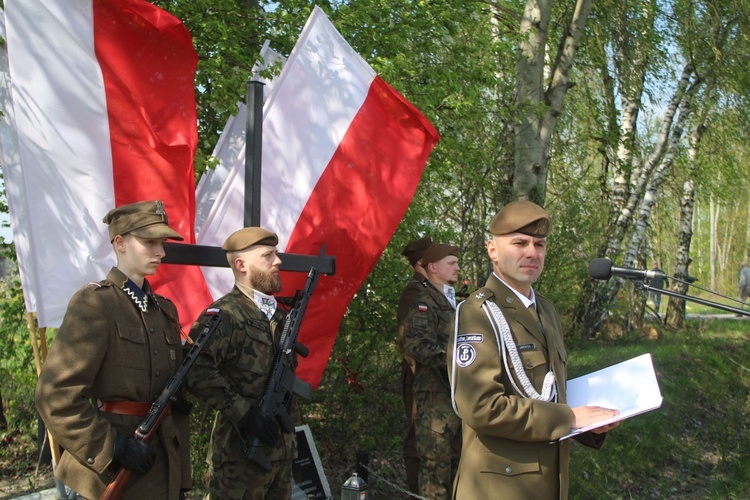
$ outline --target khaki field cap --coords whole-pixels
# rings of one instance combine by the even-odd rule
[[[166,238],[181,241],[185,239],[170,227],[163,202],[156,200],[133,203],[113,209],[103,218],[103,222],[107,224],[111,243],[117,235],[132,234],[141,238],[154,239]]]
[[[425,251],[432,243],[431,237],[427,236],[411,241],[406,245],[400,255],[404,255],[413,267],[422,257]]]
[[[456,246],[444,244],[433,244],[427,248],[422,257],[423,266],[426,266],[430,263],[436,262],[450,255],[455,256],[459,256],[459,248]]]
[[[261,245],[276,246],[278,243],[278,238],[276,234],[259,227],[249,227],[238,230],[229,236],[221,248],[227,252],[234,252],[243,250],[254,245]]]
[[[534,237],[542,238],[547,236],[551,229],[551,220],[549,215],[543,208],[532,202],[526,201],[516,201],[505,205],[495,216],[490,223],[489,230],[493,235],[503,235],[513,233],[519,233]]]

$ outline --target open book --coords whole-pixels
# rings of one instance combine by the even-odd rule
[[[560,439],[565,439],[575,435],[649,411],[659,408],[663,401],[654,369],[651,355],[648,353],[578,378],[568,381],[567,386],[567,404],[573,408],[581,406],[597,406],[619,410],[619,415],[610,419],[604,420],[580,429],[572,429],[572,432]]]

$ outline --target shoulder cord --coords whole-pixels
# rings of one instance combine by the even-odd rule
[[[545,401],[557,401],[557,394],[554,374],[551,369],[546,375],[544,380],[541,395],[537,392],[526,374],[508,323],[500,309],[494,302],[485,301],[482,305],[493,329],[498,347],[498,352],[503,361],[504,366],[515,391],[522,397]],[[464,302],[461,302],[456,309],[454,325],[454,333],[451,368],[451,400],[454,412],[460,417],[455,399],[456,381],[456,368],[455,355],[457,346],[459,311]],[[523,389],[519,388],[508,365],[508,356],[510,356],[514,371]]]
[[[452,358],[451,365],[451,378],[450,376],[451,400],[453,409],[456,415],[460,418],[460,414],[457,408],[455,400],[456,376],[456,368],[455,355],[457,348],[458,325],[459,311],[464,302],[462,301],[457,305],[454,318],[454,329],[453,348],[451,354]]]
[[[547,373],[544,380],[541,395],[537,392],[526,374],[508,323],[498,306],[494,302],[486,301],[482,305],[493,328],[497,341],[499,353],[503,360],[505,369],[516,392],[523,397],[545,401],[557,400],[557,394],[554,375],[552,369]],[[508,358],[509,356],[516,376],[522,388],[518,387],[508,366]]]

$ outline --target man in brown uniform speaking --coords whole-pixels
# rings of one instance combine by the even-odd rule
[[[505,206],[492,220],[490,226],[491,237],[486,246],[493,265],[493,272],[485,286],[472,293],[457,309],[456,329],[449,342],[447,361],[455,412],[463,419],[463,442],[459,469],[454,482],[453,493],[455,499],[490,498],[501,495],[503,499],[565,499],[568,494],[568,440],[559,441],[574,428],[581,428],[616,415],[618,411],[596,407],[571,408],[566,403],[566,354],[560,317],[552,304],[534,292],[532,286],[543,270],[547,236],[551,227],[550,217],[542,208],[532,202],[514,202]],[[602,446],[603,433],[617,425],[611,424],[577,436],[579,441],[593,447]]]
[[[191,489],[191,479],[187,414],[174,409],[163,421],[149,445],[134,439],[134,432],[182,360],[181,332],[175,306],[167,299],[153,293],[145,276],[154,274],[165,254],[163,245],[166,239],[184,240],[181,236],[169,227],[163,204],[159,201],[148,201],[123,206],[110,211],[103,220],[109,227],[109,235],[118,260],[104,281],[89,284],[77,292],[69,303],[63,322],[53,342],[36,387],[35,401],[41,416],[51,433],[65,450],[55,471],[57,477],[85,498],[99,498],[119,468],[123,467],[134,472],[123,494],[123,498],[151,498],[176,499],[181,497],[181,489]]]

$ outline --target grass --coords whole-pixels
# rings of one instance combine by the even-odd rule
[[[687,332],[664,332],[659,340],[624,339],[612,344],[589,343],[571,346],[569,356],[572,361],[571,378],[647,352],[652,354],[664,402],[660,409],[625,421],[607,437],[604,447],[598,452],[576,445],[571,452],[571,499],[685,498],[718,499],[750,497],[750,434],[747,424],[750,413],[750,325],[742,321],[715,320],[703,322],[691,321]]]
[[[609,434],[601,450],[597,451],[576,444],[571,447],[570,499],[738,499],[750,497],[750,320],[687,321],[687,329],[680,332],[662,331],[659,340],[645,340],[634,334],[611,342],[569,342],[569,377],[573,378],[648,352],[652,354],[664,402],[660,409],[629,419]],[[370,498],[407,499],[407,495],[398,489],[405,486],[400,441],[403,429],[398,373],[394,368],[384,380],[369,381],[362,393],[349,393],[344,403],[335,397],[336,391],[324,385],[314,395],[319,404],[305,408],[306,422],[310,424],[334,498],[339,498],[342,482],[352,474],[356,449],[371,449],[369,491]],[[33,432],[17,435],[10,446],[0,447],[0,476],[24,481],[36,462]],[[211,420],[203,418],[199,406],[194,413],[194,490],[189,498],[201,498],[200,479]],[[336,373],[337,364],[327,367],[331,374]],[[5,490],[0,479],[0,499]]]

